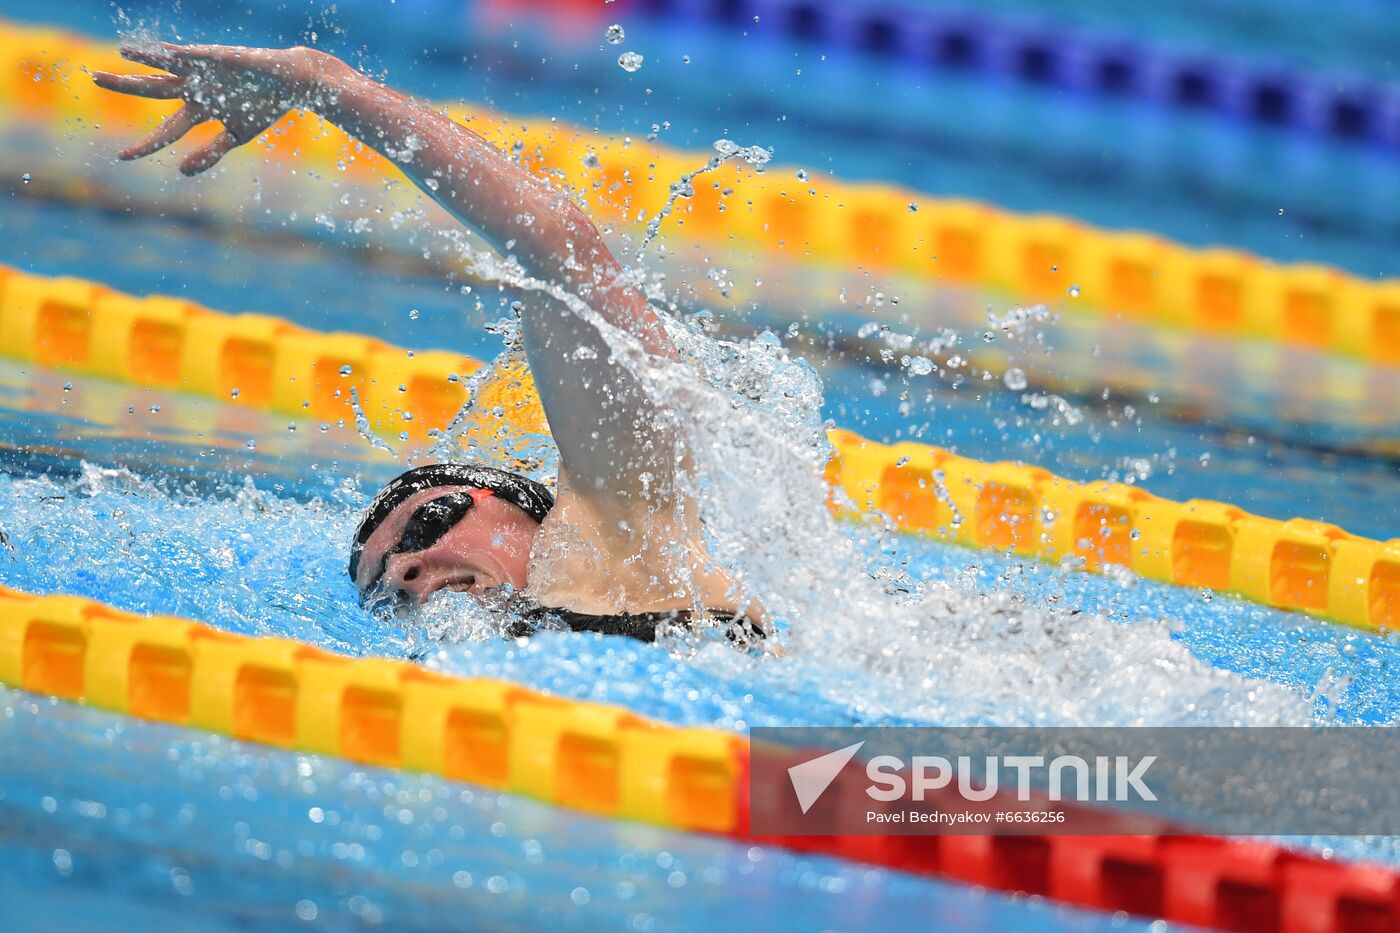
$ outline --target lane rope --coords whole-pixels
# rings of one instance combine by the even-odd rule
[[[1297,518],[1280,522],[1211,500],[1171,501],[1134,486],[1101,482],[1078,483],[1026,464],[977,461],[917,441],[885,445],[837,428],[828,433],[835,453],[827,468],[828,482],[848,499],[832,507],[886,512],[899,528],[974,547],[1103,569],[1114,564],[1151,580],[1236,593],[1279,609],[1298,610],[1367,630],[1400,629],[1400,539],[1383,542],[1353,535],[1334,525]],[[447,423],[468,398],[461,375],[480,368],[479,361],[444,351],[414,352],[357,334],[314,331],[265,314],[230,315],[172,297],[133,297],[83,279],[34,276],[0,265],[0,355],[68,371],[152,387],[195,393],[237,404],[319,419],[352,421],[350,387],[355,387],[373,429],[386,436],[424,438],[430,428]],[[477,409],[500,409],[511,427],[539,432],[547,428],[529,372],[516,369],[484,382]]]
[[[1099,229],[1063,216],[1015,213],[970,200],[931,197],[900,187],[835,180],[800,181],[788,170],[757,172],[728,164],[703,177],[669,220],[668,237],[712,248],[736,247],[779,258],[980,287],[1021,302],[1047,301],[1064,310],[1162,323],[1206,333],[1246,337],[1341,353],[1382,364],[1400,364],[1400,281],[1367,280],[1319,263],[1279,264],[1234,249],[1188,247],[1149,233]],[[523,126],[521,118],[454,104],[445,110],[536,170],[574,188],[601,222],[640,229],[640,213],[666,202],[673,181],[705,164],[714,153],[689,152],[619,135],[603,135],[542,118]],[[78,67],[139,70],[117,58],[110,45],[58,30],[4,24],[0,30],[0,122],[121,140],[162,117],[171,107],[107,92],[94,87]],[[381,190],[388,162],[310,115],[290,114],[260,138],[255,147],[276,174],[318,174],[376,188],[376,198],[408,197]],[[217,128],[204,127],[193,138],[207,140]]]
[[[63,595],[35,596],[0,587],[0,684],[114,712],[305,753],[333,755],[375,766],[423,772],[526,796],[582,813],[845,858],[1004,891],[1045,896],[1073,906],[1130,913],[1227,930],[1265,928],[1312,933],[1389,928],[1400,922],[1400,870],[1328,859],[1262,842],[1196,835],[1068,836],[754,836],[749,828],[751,749],[741,736],[713,729],[677,726],[644,718],[621,707],[552,697],[510,682],[449,677],[398,660],[341,657],[293,640],[239,635],[171,616],[141,617],[89,600]],[[759,806],[784,788],[759,786]]]
[[[1123,101],[1134,100],[1169,109],[1213,113],[1258,125],[1400,150],[1400,87],[1354,74],[1327,74],[1301,70],[1284,61],[1252,61],[1206,48],[1174,48],[1153,43],[1134,33],[1115,34],[1035,17],[962,7],[875,3],[825,4],[801,0],[741,0],[736,4],[707,0],[641,0],[638,11],[661,20],[698,21],[820,45],[823,50],[844,49],[885,61],[896,59],[932,70],[971,74]]]

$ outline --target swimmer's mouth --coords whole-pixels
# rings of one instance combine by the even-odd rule
[[[450,578],[445,580],[423,593],[418,602],[419,606],[425,604],[434,593],[444,589],[456,592],[470,592],[477,581],[475,575],[466,575],[459,578]]]
[[[443,580],[424,592],[416,599],[411,599],[407,593],[401,590],[392,593],[382,586],[377,586],[362,596],[360,602],[361,606],[373,613],[384,611],[397,614],[425,605],[435,593],[441,590],[470,593],[477,582],[477,576],[473,574],[466,574],[459,577]]]

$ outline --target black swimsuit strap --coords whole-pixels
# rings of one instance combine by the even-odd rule
[[[698,612],[682,609],[652,612],[593,615],[533,604],[521,607],[522,621],[512,626],[508,633],[512,637],[531,634],[535,623],[548,619],[556,619],[574,631],[618,635],[649,643],[654,642],[659,628],[668,624],[690,629],[709,624],[722,625],[729,640],[744,646],[762,641],[765,636],[764,631],[751,621],[728,611],[709,609]]]

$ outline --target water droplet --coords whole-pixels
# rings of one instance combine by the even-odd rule
[[[638,71],[642,66],[644,59],[642,55],[635,52],[629,51],[621,54],[618,59],[618,65],[624,70],[630,73]]]
[[[235,399],[239,397],[241,391],[237,388],[232,388],[230,393],[230,397]]]
[[[1021,391],[1027,388],[1028,382],[1026,375],[1020,368],[1012,367],[1007,370],[1004,374],[1003,381],[1007,388],[1016,391]]]
[[[249,439],[246,443],[247,448],[251,450],[256,448],[256,439]]]
[[[73,387],[73,383],[65,383],[63,386],[63,391],[66,393],[72,391]]]
[[[31,182],[32,178],[30,173],[27,172],[23,174],[21,179],[23,184],[27,185]]]
[[[608,43],[615,45],[622,43],[625,39],[625,33],[623,27],[618,24],[614,24],[607,27],[605,34],[605,38]]]
[[[918,202],[910,202],[908,205],[909,212],[917,212],[919,208]]]
[[[420,311],[417,309],[411,309],[408,316],[410,320],[417,320],[420,316]]]
[[[348,376],[352,374],[352,369],[349,363],[341,366],[338,373],[342,376]]]
[[[926,375],[932,372],[934,368],[933,362],[928,358],[924,356],[915,356],[910,359],[908,368],[911,374],[916,375]]]
[[[149,407],[150,413],[159,413],[161,409],[158,404],[154,404]]]
[[[1068,290],[1069,297],[1074,298],[1078,298],[1080,295],[1080,290],[1079,286],[1075,285],[1071,285]]]
[[[599,158],[595,152],[590,151],[586,153],[582,160],[585,167],[591,168],[595,168],[599,167]]]
[[[721,138],[713,142],[714,148],[723,159],[736,157],[756,167],[762,166],[771,160],[771,153],[756,145],[744,147],[727,138]]]
[[[809,177],[809,173],[804,169],[799,169],[795,172],[797,180],[804,182],[808,181]]]

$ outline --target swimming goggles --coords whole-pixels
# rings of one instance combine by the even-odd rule
[[[384,598],[382,579],[387,569],[387,561],[392,555],[417,553],[433,547],[482,500],[493,495],[490,489],[472,489],[451,493],[432,499],[416,509],[409,518],[398,542],[383,553],[377,572],[364,589],[361,605],[367,606]]]

